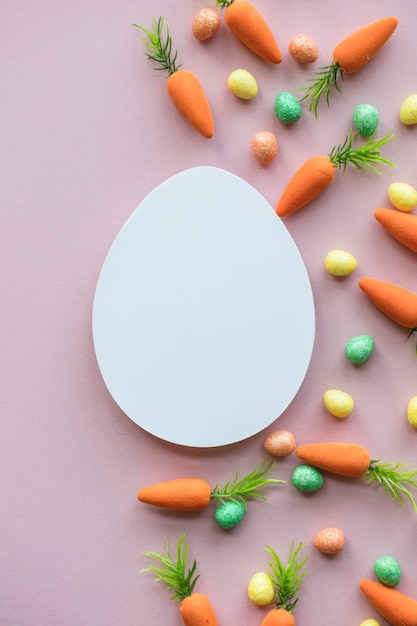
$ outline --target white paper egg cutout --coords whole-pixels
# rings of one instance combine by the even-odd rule
[[[250,185],[237,176],[217,167],[201,166],[186,170],[168,179],[146,196],[123,226],[110,248],[100,274],[93,303],[93,340],[99,368],[110,394],[126,415],[147,432],[171,443],[193,447],[223,446],[241,441],[263,430],[279,417],[292,401],[304,380],[313,350],[315,327],[314,301],[310,281],[300,253],[283,222],[264,198]]]

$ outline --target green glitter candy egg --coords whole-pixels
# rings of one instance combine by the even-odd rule
[[[313,492],[319,490],[323,486],[324,482],[323,476],[318,469],[307,465],[300,465],[293,470],[292,477],[292,483],[299,491],[306,492]]]
[[[390,587],[395,587],[400,582],[401,576],[401,570],[400,566],[398,562],[394,557],[388,556],[382,556],[375,561],[374,568],[374,572],[379,581],[383,584]]]
[[[358,133],[365,137],[371,136],[377,129],[379,121],[379,115],[377,109],[373,105],[367,104],[361,104],[354,109],[353,116],[353,125]]]
[[[220,527],[226,530],[232,529],[240,523],[245,515],[246,509],[243,502],[232,500],[224,502],[218,506],[214,514],[215,520]]]
[[[345,349],[345,354],[348,360],[352,363],[356,365],[363,363],[370,358],[373,353],[375,345],[374,339],[368,335],[359,335],[354,337],[346,344]]]
[[[274,106],[276,117],[282,122],[286,124],[291,124],[297,121],[301,117],[302,111],[300,103],[294,95],[286,91],[282,91],[276,96]]]

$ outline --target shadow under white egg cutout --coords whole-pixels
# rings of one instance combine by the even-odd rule
[[[307,272],[299,251],[284,224],[264,198],[250,185],[235,175],[216,167],[202,166],[184,171],[165,181],[144,198],[119,232],[106,258],[98,280],[93,307],[93,337],[98,364],[105,383],[114,400],[130,419],[149,433],[175,444],[196,447],[222,446],[243,440],[261,431],[279,417],[296,395],[307,372],[314,344],[315,320],[313,296]]]

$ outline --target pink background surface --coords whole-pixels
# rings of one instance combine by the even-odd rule
[[[416,517],[409,504],[404,509],[361,481],[327,476],[323,490],[306,496],[291,487],[291,471],[298,464],[295,455],[278,461],[273,475],[288,482],[270,492],[268,504],[253,502],[243,523],[228,534],[216,526],[211,509],[191,515],[162,511],[137,503],[136,492],[142,485],[179,476],[201,475],[213,485],[252,470],[264,457],[262,444],[266,433],[281,427],[293,431],[299,443],[323,440],[355,441],[368,447],[374,457],[417,464],[417,432],[406,421],[408,399],[417,394],[415,340],[373,308],[356,286],[362,275],[385,279],[417,292],[416,255],[388,237],[372,217],[376,206],[389,206],[387,186],[399,180],[416,186],[416,129],[403,127],[397,114],[404,98],[417,90],[414,67],[417,6],[412,0],[350,3],[300,0],[256,0],[283,50],[283,63],[275,67],[264,63],[238,43],[224,25],[213,40],[201,44],[191,36],[191,19],[204,1],[144,3],[107,1],[29,2],[5,0],[0,7],[2,26],[2,225],[0,231],[2,318],[1,382],[2,450],[1,582],[0,625],[8,626],[181,624],[177,607],[163,586],[139,571],[148,564],[140,554],[145,550],[161,551],[168,536],[173,543],[186,531],[192,557],[197,559],[201,576],[197,589],[210,595],[221,624],[259,625],[265,610],[249,602],[245,589],[252,574],[267,567],[266,542],[285,558],[291,540],[306,542],[310,560],[296,615],[297,624],[351,626],[376,615],[358,590],[359,579],[372,576],[373,561],[385,553],[396,557],[404,569],[399,589],[415,597],[416,563]],[[104,258],[119,229],[146,194],[168,177],[195,165],[214,165],[228,170],[249,182],[274,206],[293,171],[312,154],[326,154],[349,133],[354,106],[368,101],[379,109],[381,134],[392,128],[398,137],[383,152],[398,165],[395,170],[384,168],[381,177],[352,170],[340,173],[321,199],[285,221],[303,256],[312,283],[317,315],[316,341],[310,368],[295,401],[271,428],[246,441],[219,449],[187,449],[157,440],[132,423],[113,402],[101,378],[92,345],[91,312],[95,287]],[[331,108],[321,107],[318,122],[306,108],[299,123],[286,128],[274,117],[273,104],[277,92],[301,87],[314,68],[299,66],[286,52],[290,38],[305,31],[316,39],[321,54],[315,68],[329,63],[335,44],[360,26],[392,13],[401,21],[391,41],[361,73],[345,77],[342,94],[332,93]],[[146,59],[140,33],[130,25],[136,21],[148,27],[157,16],[164,14],[184,66],[198,73],[212,105],[217,135],[207,142],[179,116],[165,93],[164,79]],[[268,168],[259,167],[250,152],[250,138],[259,130],[272,130],[279,140],[279,155]],[[315,532],[326,526],[339,526],[347,536],[346,550],[331,559],[323,556],[311,545]],[[259,96],[251,102],[239,101],[225,86],[229,73],[240,66],[250,71],[259,83]],[[358,258],[358,270],[344,280],[333,279],[323,268],[325,255],[333,248],[346,249]],[[347,339],[364,332],[376,338],[374,356],[361,367],[353,367],[342,354]],[[331,388],[347,390],[355,400],[355,411],[345,420],[334,419],[323,406],[322,393]]]

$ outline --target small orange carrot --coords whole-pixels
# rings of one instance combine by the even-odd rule
[[[356,136],[352,131],[342,144],[333,147],[330,153],[326,156],[314,156],[307,160],[294,175],[287,185],[276,207],[277,214],[281,217],[285,217],[301,209],[323,192],[330,184],[334,178],[336,169],[345,170],[348,165],[364,171],[371,171],[379,173],[375,165],[384,163],[392,167],[392,163],[380,155],[380,148],[393,139],[393,135],[390,131],[383,137],[379,139],[372,135],[363,145],[353,149],[353,141]]]
[[[155,552],[145,552],[144,556],[152,558],[158,562],[158,566],[150,566],[144,571],[153,571],[156,575],[156,580],[164,582],[174,593],[171,599],[180,601],[180,613],[184,626],[217,626],[218,624],[214,610],[208,598],[203,594],[194,592],[194,588],[199,576],[197,572],[197,563],[195,559],[191,567],[187,569],[188,546],[185,542],[185,534],[182,534],[178,542],[175,560],[171,555],[168,540],[166,542],[166,555],[161,555]]]
[[[279,64],[282,60],[282,55],[277,43],[269,27],[262,16],[253,4],[245,0],[216,0],[216,5],[226,9],[224,15],[226,23],[231,31],[237,38],[242,43],[259,57],[273,64]]]
[[[208,506],[211,501],[211,486],[204,479],[198,478],[180,478],[157,483],[140,489],[137,495],[139,501],[145,503],[170,509],[186,511],[195,511],[200,510]]]
[[[335,442],[327,442],[325,443],[315,443],[298,446],[295,451],[297,456],[305,462],[315,467],[338,475],[355,478],[362,477],[367,484],[376,483],[377,487],[382,486],[388,497],[404,505],[404,497],[410,501],[417,514],[417,504],[408,486],[417,488],[417,469],[404,469],[407,465],[402,463],[385,462],[379,459],[371,459],[370,455],[366,448],[358,444]]]
[[[417,602],[407,595],[397,590],[382,584],[378,582],[364,579],[358,585],[372,606],[393,626],[417,626]]]
[[[359,280],[359,286],[374,306],[380,310],[388,317],[400,325],[412,331],[417,330],[417,295],[403,288],[385,281],[364,277]]]
[[[214,134],[214,124],[210,106],[202,86],[194,73],[188,70],[180,69],[181,65],[177,65],[177,52],[172,50],[172,41],[168,26],[166,30],[166,36],[163,35],[163,17],[159,17],[158,21],[154,20],[152,32],[137,24],[133,24],[145,33],[148,39],[143,41],[148,51],[146,56],[158,65],[157,69],[166,71],[168,75],[166,86],[168,93],[176,107],[188,122],[205,138],[211,138]]]
[[[340,42],[334,49],[332,63],[328,66],[320,68],[309,81],[310,85],[303,89],[305,95],[301,100],[310,99],[310,110],[317,116],[318,103],[324,95],[329,106],[330,91],[333,86],[340,92],[339,80],[343,80],[344,73],[354,73],[361,69],[371,60],[390,38],[398,24],[398,18],[390,16],[369,24],[353,33]]]
[[[375,209],[374,215],[376,219],[388,233],[398,241],[415,252],[417,252],[417,215],[408,213],[394,209],[382,208]]]

